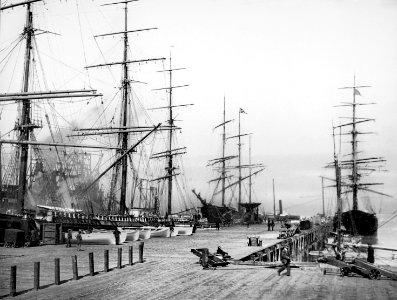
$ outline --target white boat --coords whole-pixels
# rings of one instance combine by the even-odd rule
[[[82,239],[81,245],[114,245],[116,244],[116,240],[113,231],[99,229],[95,229],[91,232],[88,232],[84,231],[81,233]],[[119,240],[119,244],[122,244],[126,239],[127,234],[121,230]],[[76,237],[78,233],[79,232],[75,231],[73,232],[72,233],[72,238],[71,242],[74,244],[78,243]],[[65,239],[67,239],[67,233],[65,233]]]
[[[144,230],[142,226],[141,228],[137,228],[137,229],[139,233],[139,239],[143,240],[144,239],[150,239],[151,235],[151,229],[149,228],[145,229]]]
[[[178,226],[180,225],[174,227],[173,237],[174,236],[179,235],[192,235],[193,233],[193,227],[191,226]]]
[[[128,228],[122,228],[123,230],[121,231],[126,233],[126,240],[127,242],[136,241],[139,239],[139,230],[137,229],[130,228],[126,227]]]
[[[178,236],[178,228],[174,227],[173,226],[173,230],[171,232],[171,237]]]
[[[149,226],[145,226],[141,228],[144,230],[150,229],[151,231],[150,237],[153,238],[157,237],[164,238],[171,237],[171,232],[169,227],[157,227]]]

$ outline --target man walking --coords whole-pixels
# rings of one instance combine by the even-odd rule
[[[281,253],[281,261],[283,265],[281,268],[279,268],[277,272],[279,276],[282,274],[280,273],[286,269],[287,269],[287,271],[286,275],[289,276],[290,276],[290,260],[291,262],[288,246],[284,246]]]

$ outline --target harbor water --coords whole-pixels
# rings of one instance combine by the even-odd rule
[[[365,245],[366,244],[370,244],[377,247],[388,248],[393,249],[397,249],[397,214],[378,214],[378,231],[374,234],[370,236],[366,236],[362,238],[361,243]],[[376,249],[375,252],[375,259],[380,260],[385,263],[389,264],[393,266],[397,266],[397,251],[393,251]]]

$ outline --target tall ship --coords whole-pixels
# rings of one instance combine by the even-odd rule
[[[3,120],[7,119],[12,125],[11,106],[19,106],[15,111],[15,125],[1,132],[0,211],[4,220],[25,218],[29,215],[45,218],[51,213],[51,221],[74,225],[73,229],[106,224],[111,228],[132,220],[163,216],[178,210],[177,206],[172,207],[172,181],[177,175],[177,156],[186,152],[184,148],[177,149],[172,142],[179,127],[175,126],[174,109],[179,106],[172,102],[172,90],[180,86],[172,86],[171,76],[173,71],[170,57],[168,67],[164,57],[152,58],[138,57],[132,46],[131,35],[141,34],[158,28],[140,28],[131,30],[128,25],[130,13],[129,7],[134,1],[123,1],[104,4],[103,8],[94,3],[84,3],[92,10],[103,16],[109,4],[118,8],[112,11],[114,20],[124,27],[119,31],[83,37],[83,19],[80,15],[84,10],[72,13],[79,21],[83,54],[78,58],[86,63],[79,70],[67,65],[67,58],[73,58],[75,39],[66,43],[71,49],[70,55],[60,51],[55,53],[67,55],[65,60],[49,57],[56,62],[50,65],[39,48],[40,42],[39,35],[59,36],[56,32],[36,28],[35,20],[46,15],[40,13],[45,5],[49,11],[59,7],[36,0],[1,7],[2,23],[9,21],[11,12],[25,8],[25,23],[17,39],[4,47],[5,56],[1,61],[2,71],[10,67],[9,61],[22,59],[11,54],[17,50],[24,49],[21,92],[15,92],[15,83],[6,71],[1,74],[1,82],[11,81],[1,86],[0,97]],[[145,82],[165,72],[170,74],[169,87],[156,89],[153,83]],[[168,104],[150,115],[148,109],[167,96]],[[99,58],[92,58],[92,51],[88,51],[88,44],[98,46]],[[53,87],[62,79],[63,88],[58,90]],[[52,67],[52,73],[46,73],[45,66]],[[110,59],[104,57],[104,52],[113,55]],[[76,82],[85,86],[75,89]],[[100,92],[91,86],[101,86]],[[164,83],[164,78],[156,78],[159,82]],[[108,49],[100,48],[102,42]],[[168,174],[161,174],[164,167]],[[142,98],[150,99],[143,104]],[[113,43],[104,40],[113,38]],[[99,63],[88,63],[105,59]],[[158,159],[166,156],[166,161]],[[145,86],[141,90],[136,86]]]
[[[247,133],[241,133],[241,115],[247,113],[240,107],[238,115],[238,134],[233,136],[227,136],[226,131],[226,125],[233,121],[232,119],[226,120],[226,100],[224,96],[223,103],[223,119],[221,123],[214,127],[214,129],[222,128],[221,138],[222,144],[221,157],[210,160],[206,166],[212,167],[220,176],[208,182],[212,184],[216,184],[210,200],[208,201],[193,189],[192,191],[200,202],[202,217],[207,218],[209,223],[217,223],[230,224],[236,222],[254,222],[258,221],[259,212],[258,208],[261,203],[252,203],[252,177],[265,169],[262,164],[251,164],[251,140],[250,138],[249,157],[249,164],[242,164],[242,143],[241,139],[246,136],[251,138],[251,134]],[[238,155],[226,155],[226,142],[230,139],[238,139]],[[243,182],[248,179],[249,182],[248,187],[248,201],[244,204],[242,200]],[[219,194],[221,203],[215,204],[216,198]],[[243,175],[243,170],[248,170],[248,174]],[[233,162],[237,159],[237,164]]]
[[[357,112],[358,108],[363,106],[375,104],[357,100],[361,95],[360,90],[371,86],[357,86],[354,79],[354,86],[344,87],[340,89],[352,90],[352,102],[342,102],[339,106],[352,108],[352,116],[343,118],[349,120],[345,123],[334,127],[335,134],[341,136],[340,143],[343,143],[342,136],[349,137],[348,143],[352,145],[347,155],[342,155],[340,150],[338,155],[336,150],[335,153],[336,157],[333,163],[328,165],[336,169],[336,181],[339,182],[338,199],[341,198],[341,202],[338,206],[338,212],[335,218],[335,226],[343,226],[348,233],[356,235],[370,235],[376,233],[378,228],[378,220],[375,211],[368,205],[368,211],[359,208],[359,199],[364,197],[359,197],[360,194],[369,193],[390,197],[389,195],[382,193],[371,188],[372,186],[381,185],[383,183],[371,182],[364,178],[374,171],[383,170],[384,157],[372,157],[364,156],[363,151],[359,151],[358,146],[359,141],[358,137],[367,134],[372,134],[359,129],[359,126],[368,122],[374,121],[374,119],[365,117],[358,117]],[[341,149],[341,144],[338,148]]]

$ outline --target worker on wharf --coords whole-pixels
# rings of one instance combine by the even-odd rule
[[[374,249],[371,244],[368,244],[367,253],[367,262],[372,263],[374,263],[375,260],[374,255]]]
[[[291,262],[289,250],[288,246],[284,246],[281,253],[281,261],[283,265],[281,268],[279,268],[277,272],[279,276],[282,274],[280,273],[286,269],[287,269],[287,271],[286,275],[289,276],[290,276],[290,262]]]
[[[72,229],[68,229],[67,234],[67,242],[66,247],[71,247],[72,233]]]
[[[78,234],[76,236],[78,251],[79,251],[83,250],[81,249],[82,239],[82,234],[81,236],[82,231],[83,230],[79,229]]]

